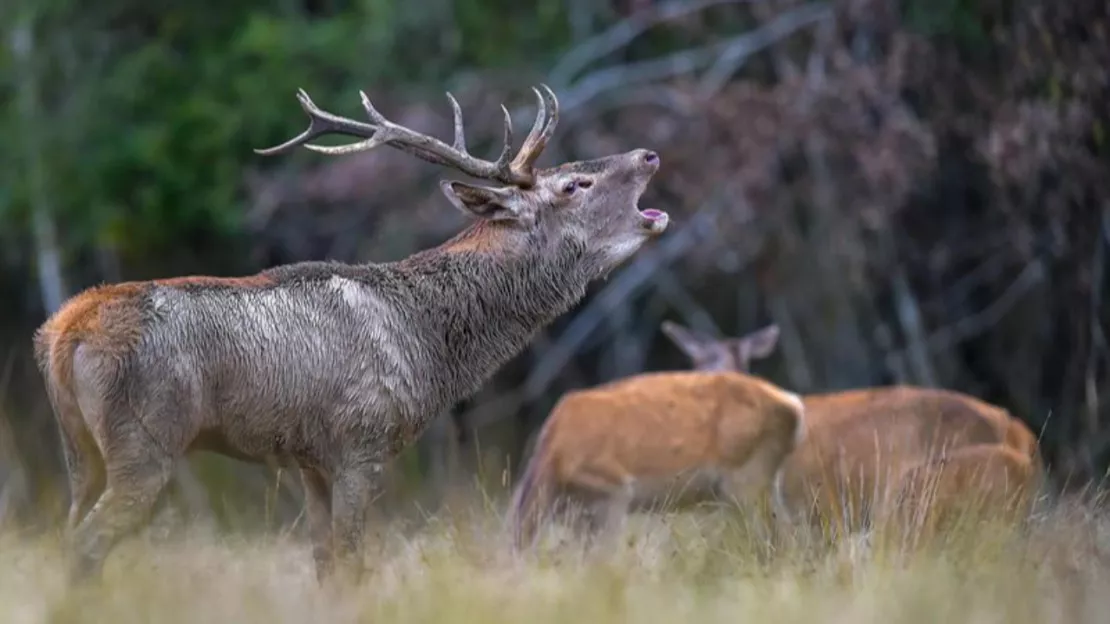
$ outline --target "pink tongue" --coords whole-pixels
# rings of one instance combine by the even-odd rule
[[[651,220],[655,220],[660,218],[664,215],[661,211],[654,209],[641,210],[641,214],[646,218]]]

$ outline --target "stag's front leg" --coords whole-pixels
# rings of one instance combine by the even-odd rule
[[[381,491],[384,464],[376,462],[360,462],[343,468],[337,475],[332,486],[332,497],[333,537],[336,553],[337,562],[347,577],[355,581],[359,580],[364,572],[363,545],[368,513],[371,504]]]
[[[332,530],[331,487],[325,477],[315,470],[308,468],[301,468],[301,474],[304,491],[307,521],[318,583],[331,575],[334,569],[334,555]]]

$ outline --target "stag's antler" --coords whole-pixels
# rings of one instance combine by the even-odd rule
[[[345,154],[364,151],[386,144],[436,164],[452,167],[471,176],[522,187],[530,187],[534,182],[534,164],[548,143],[558,122],[559,109],[556,95],[545,85],[541,85],[543,92],[533,87],[539,104],[537,117],[519,152],[510,160],[513,135],[510,115],[505,107],[501,107],[504,114],[504,138],[502,150],[496,161],[483,160],[470,155],[466,146],[461,108],[451,93],[447,93],[454,115],[454,141],[450,146],[435,138],[412,130],[390,121],[375,109],[367,95],[360,91],[363,106],[372,123],[365,123],[338,116],[319,109],[303,89],[298,91],[297,98],[310,119],[310,126],[299,135],[280,145],[265,149],[255,149],[256,153],[267,155],[286,153],[299,146],[327,154]],[[328,134],[342,134],[364,138],[365,140],[341,146],[321,146],[307,143],[314,139]]]

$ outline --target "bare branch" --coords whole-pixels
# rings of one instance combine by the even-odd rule
[[[911,365],[918,380],[923,386],[936,386],[936,376],[924,338],[924,325],[921,318],[920,305],[911,287],[901,264],[896,264],[891,281],[895,299],[896,315],[908,342],[906,350],[907,361]]]
[[[1029,263],[999,298],[978,313],[968,316],[929,335],[927,344],[930,351],[939,352],[950,348],[985,331],[995,324],[1033,287],[1040,283],[1045,278],[1045,269],[1043,263],[1038,259]]]
[[[615,52],[654,26],[693,13],[699,12],[719,5],[746,3],[753,0],[702,0],[693,2],[676,0],[669,2],[655,5],[615,24],[603,32],[588,38],[565,55],[550,73],[550,81],[558,87],[566,87],[574,77],[589,65],[608,54]]]
[[[695,72],[719,58],[730,58],[735,62],[744,59],[806,26],[831,16],[831,10],[824,4],[807,6],[786,13],[777,17],[761,27],[725,41],[689,49],[658,58],[640,62],[603,68],[586,75],[575,83],[560,100],[564,111],[575,110],[606,92],[616,88],[626,89],[631,86]]]
[[[780,343],[786,366],[787,375],[793,388],[801,390],[813,389],[814,377],[799,329],[789,305],[781,297],[773,296],[768,298],[768,307],[772,320],[780,329]]]
[[[1084,378],[1086,417],[1090,433],[1097,433],[1099,422],[1099,406],[1100,402],[1097,366],[1101,333],[1099,319],[1102,306],[1102,285],[1104,280],[1105,256],[1105,242],[1102,236],[1096,236],[1094,253],[1092,259],[1089,304],[1089,340]]]
[[[683,319],[684,324],[700,332],[706,332],[720,336],[722,333],[712,316],[689,292],[685,287],[675,276],[673,271],[668,268],[662,268],[656,275],[656,284],[658,289],[679,312]]]
[[[974,289],[987,282],[996,279],[1004,272],[1007,256],[1003,253],[997,252],[990,255],[977,266],[954,280],[941,295],[922,304],[922,309],[941,309],[950,308],[954,302],[963,302]]]
[[[597,118],[612,111],[632,106],[652,106],[665,109],[676,116],[689,118],[693,116],[696,110],[690,97],[677,89],[664,85],[648,85],[637,88],[633,88],[616,92],[611,97],[593,102],[589,108],[580,110],[563,129],[568,129]]]
[[[753,54],[775,42],[788,36],[803,27],[826,19],[832,16],[832,9],[827,5],[808,5],[779,16],[749,34],[751,39],[744,41],[737,41],[726,48],[702,78],[698,91],[701,98],[710,98],[722,88]]]

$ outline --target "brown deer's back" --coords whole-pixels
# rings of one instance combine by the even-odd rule
[[[680,371],[644,374],[566,395],[552,411],[543,436],[545,448],[536,448],[537,455],[544,455],[559,482],[568,483],[588,477],[615,487],[631,481],[666,477],[682,471],[713,465],[726,465],[747,458],[752,448],[770,438],[793,439],[800,409],[790,394],[757,378],[734,372],[709,373]]]

